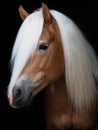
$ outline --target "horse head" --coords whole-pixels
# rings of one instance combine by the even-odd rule
[[[45,4],[42,4],[42,8],[32,13],[31,14],[25,11],[21,5],[19,8],[20,17],[21,17],[23,21],[21,28],[20,28],[16,39],[15,42],[12,54],[12,60],[11,58],[12,66],[12,75],[8,90],[8,96],[10,105],[17,108],[17,107],[21,107],[26,105],[32,98],[35,95],[46,87],[53,82],[54,82],[60,78],[64,73],[64,59],[63,52],[60,35],[59,29],[56,21]]]

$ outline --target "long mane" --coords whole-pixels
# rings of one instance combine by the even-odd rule
[[[40,9],[38,10],[37,10],[30,14],[23,22],[17,34],[13,48],[12,53],[11,59],[12,73],[11,80],[9,84],[9,88],[11,88],[8,90],[11,90],[13,86],[14,86],[17,79],[27,62],[30,57],[33,56],[37,46],[37,43],[39,39],[42,32],[42,31],[44,20],[43,18],[41,9]]]
[[[65,65],[65,75],[67,87],[67,91],[70,98],[75,107],[78,111],[88,110],[91,106],[95,100],[97,95],[97,91],[95,81],[95,79],[98,80],[98,63],[96,55],[93,49],[84,36],[80,30],[74,22],[66,16],[56,11],[51,11],[51,12],[53,16],[56,20],[59,27],[60,32],[62,41],[63,51],[64,49]]]
[[[97,80],[98,78],[98,64],[97,60],[96,55],[93,49],[81,32],[74,22],[66,16],[59,12],[54,10],[50,10],[50,11],[52,15],[56,20],[60,31],[63,49],[64,53],[65,61],[65,75],[67,87],[67,91],[70,98],[77,110],[81,111],[81,110],[90,108],[92,104],[96,98],[97,94],[95,79]],[[39,40],[43,27],[44,20],[42,15],[42,11],[40,8],[40,10],[33,13],[29,15],[25,21],[23,23],[20,28],[16,38],[12,53],[11,63],[13,67],[12,69],[12,73],[11,80],[9,86],[10,90],[12,88],[16,81],[19,75],[23,69],[30,56],[33,55],[36,49],[38,40]]]

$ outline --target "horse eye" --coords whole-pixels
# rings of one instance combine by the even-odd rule
[[[39,49],[42,50],[46,50],[47,49],[49,45],[44,43],[42,43],[41,45],[40,43]]]

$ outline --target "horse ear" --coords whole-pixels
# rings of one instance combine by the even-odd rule
[[[26,20],[24,19],[30,14],[20,5],[18,10],[21,18],[22,20]]]
[[[51,16],[48,6],[46,4],[42,3],[42,12],[44,19],[45,22],[49,24],[50,23],[51,23],[52,18],[52,14]]]

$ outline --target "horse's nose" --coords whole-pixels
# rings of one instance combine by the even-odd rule
[[[29,105],[30,100],[31,102],[32,97],[32,93],[34,88],[32,84],[33,83],[29,81],[25,79],[25,80],[18,81],[20,82],[14,85],[16,86],[12,86],[14,87],[12,88],[8,91],[8,97],[10,105],[15,108],[21,108],[26,106]]]
[[[18,106],[21,104],[23,97],[23,93],[22,89],[18,87],[14,87],[13,90],[13,105]]]

